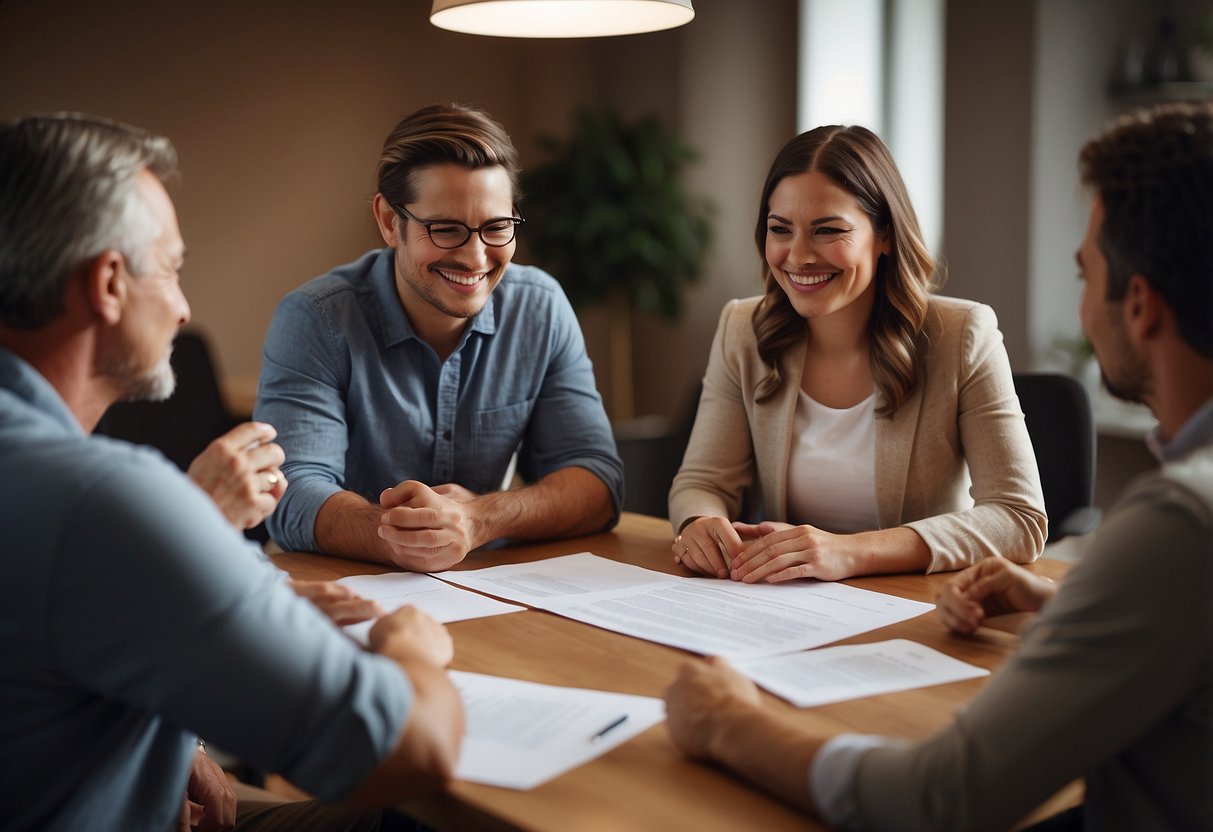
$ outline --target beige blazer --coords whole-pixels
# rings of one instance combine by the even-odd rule
[[[891,418],[876,416],[876,506],[880,529],[907,525],[922,537],[932,553],[928,571],[958,569],[995,554],[1017,562],[1033,562],[1043,550],[1047,525],[1038,470],[995,315],[988,306],[952,298],[931,297],[925,329],[928,344],[921,384]],[[729,301],[722,312],[709,357],[698,413],[685,456],[669,494],[669,516],[676,531],[697,515],[739,517],[745,493],[755,487],[761,492],[765,519],[787,520],[787,482],[793,423],[805,356],[804,343],[787,352],[781,361],[785,383],[773,397],[758,405],[753,392],[768,369],[758,355],[751,317],[760,297]]]

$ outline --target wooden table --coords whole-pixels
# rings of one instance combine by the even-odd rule
[[[798,830],[822,828],[798,810],[760,792],[722,770],[686,760],[673,745],[662,723],[606,754],[532,791],[522,792],[460,782],[448,794],[409,803],[406,809],[438,829],[619,830]],[[456,646],[453,668],[546,683],[660,697],[682,663],[694,659],[693,654],[604,630],[538,610],[448,624]],[[929,736],[947,723],[955,709],[980,691],[984,678],[800,710],[764,692],[765,704],[787,714],[810,730],[828,735],[851,730],[915,738]],[[472,553],[457,569],[528,561],[585,551],[627,563],[674,574],[689,574],[671,562],[671,530],[667,520],[626,513],[614,532]],[[858,643],[896,638],[909,638],[976,665],[994,670],[1006,660],[1019,640],[1013,632],[985,627],[969,638],[949,634],[932,613],[839,642]],[[331,580],[350,575],[390,571],[376,565],[312,554],[280,553],[271,557],[295,578]],[[850,585],[922,601],[933,601],[935,588],[948,574],[880,576],[847,580]],[[1031,569],[1055,579],[1065,573],[1066,563],[1043,559]],[[1075,801],[1073,791],[1055,798],[1037,817]]]

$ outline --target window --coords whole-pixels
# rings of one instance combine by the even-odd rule
[[[825,124],[861,124],[878,133],[889,146],[905,180],[928,246],[937,254],[941,244],[943,173],[944,0],[800,0],[800,26],[798,124],[801,131]]]

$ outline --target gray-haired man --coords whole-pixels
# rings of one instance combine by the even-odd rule
[[[169,141],[114,122],[71,115],[29,117],[0,126],[0,497],[8,600],[0,609],[0,757],[8,761],[0,794],[0,815],[12,829],[164,829],[194,821],[202,828],[228,828],[235,820],[230,790],[195,745],[200,734],[261,768],[278,771],[320,797],[383,805],[412,792],[439,787],[450,778],[462,733],[462,706],[443,669],[452,652],[443,627],[413,609],[382,619],[371,631],[372,653],[360,650],[311,604],[296,596],[277,572],[251,555],[241,535],[211,498],[157,453],[89,435],[105,409],[120,398],[163,397],[173,389],[168,357],[173,337],[190,313],[177,278],[186,254],[172,203],[162,183],[176,168]]]

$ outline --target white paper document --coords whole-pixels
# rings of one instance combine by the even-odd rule
[[[929,604],[830,582],[798,581],[781,584],[746,584],[725,580],[674,576],[605,559],[587,552],[540,561],[437,574],[441,579],[546,610],[613,631],[707,655],[720,655],[732,658],[758,657],[804,650],[921,615],[935,607]]]
[[[576,688],[554,686],[452,670],[451,677],[462,698],[467,716],[467,729],[455,775],[461,780],[519,790],[532,789],[608,751],[664,720],[664,705],[661,699]]]
[[[406,605],[415,605],[442,623],[489,616],[524,610],[521,606],[506,603],[475,593],[455,588],[426,574],[393,572],[376,575],[349,576],[336,581],[365,598],[379,601],[388,614]],[[347,634],[365,645],[373,620],[344,627]]]
[[[909,640],[898,639],[881,642],[822,648],[801,653],[736,662],[737,669],[760,686],[796,706],[802,708],[969,679],[989,675],[989,670],[959,661],[933,649]]]

